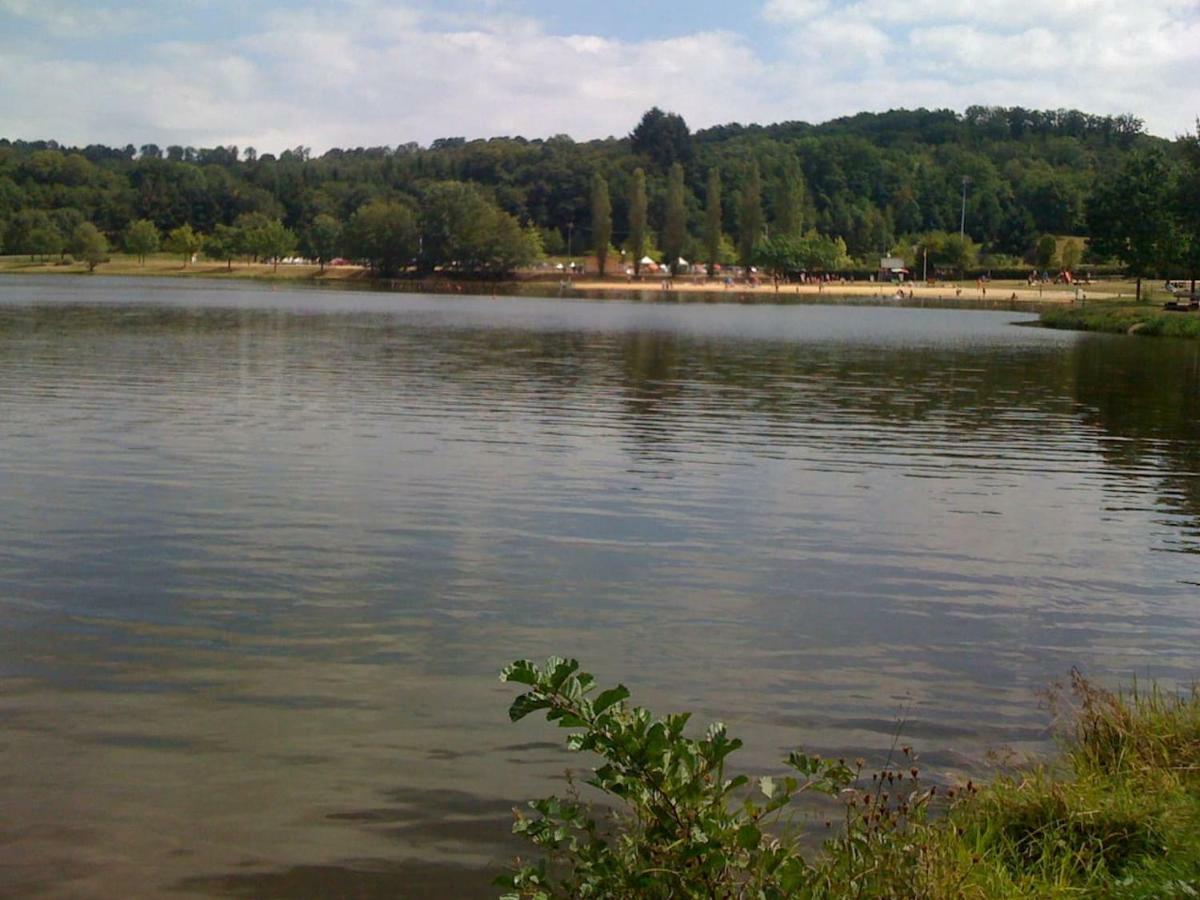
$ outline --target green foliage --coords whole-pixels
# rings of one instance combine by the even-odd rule
[[[1035,263],[1039,270],[1046,271],[1054,268],[1057,258],[1057,239],[1052,235],[1047,234],[1042,236],[1037,243],[1035,251]]]
[[[200,251],[204,244],[204,237],[196,233],[190,225],[185,224],[170,231],[164,244],[164,248],[169,252],[178,254],[182,256],[185,269],[192,256]]]
[[[338,255],[342,240],[342,227],[340,222],[331,215],[325,213],[317,214],[302,236],[301,249],[307,258],[316,260],[323,271],[326,264]]]
[[[804,272],[831,272],[843,267],[848,262],[844,244],[839,244],[837,240],[819,236],[815,232],[803,237],[785,235],[772,237],[759,243],[755,251],[754,264],[773,274],[781,276]]]
[[[1163,337],[1200,338],[1200,315],[1193,313],[1165,312],[1157,306],[1138,305],[1104,302],[1084,305],[1046,309],[1040,314],[1040,323],[1045,327],[1064,330],[1091,331],[1118,334],[1135,334],[1141,337]]]
[[[776,182],[772,197],[772,205],[774,212],[771,231],[773,236],[800,236],[807,230],[809,200],[806,182],[797,160],[793,158],[786,161]]]
[[[260,260],[273,262],[276,269],[279,259],[294,250],[296,246],[296,236],[277,219],[270,219],[260,214],[251,214],[239,220],[239,242],[243,251]]]
[[[1119,258],[1139,281],[1138,292],[1140,297],[1140,278],[1149,274],[1166,272],[1173,263],[1179,260],[1181,249],[1189,240],[1179,233],[1183,223],[1173,214],[1176,208],[1173,195],[1175,173],[1166,154],[1161,149],[1135,153],[1126,159],[1115,176],[1098,184],[1089,201],[1088,216],[1092,250],[1101,256]]]
[[[1082,260],[1083,253],[1082,244],[1076,239],[1072,238],[1065,241],[1061,250],[1061,265],[1063,269],[1068,272],[1072,272],[1076,270]]]
[[[144,264],[146,255],[157,252],[160,245],[160,236],[157,228],[152,221],[145,219],[140,219],[130,223],[124,234],[124,244],[126,252],[137,256],[140,264]]]
[[[673,163],[669,171],[667,187],[665,218],[662,242],[664,254],[673,274],[677,272],[678,262],[682,255],[686,233],[686,217],[684,171],[681,164]]]
[[[960,274],[976,265],[979,258],[980,247],[968,237],[962,237],[957,232],[934,231],[923,234],[901,238],[898,255],[903,257],[911,270],[919,272],[927,256],[931,274],[938,270],[951,271]]]
[[[721,198],[722,188],[720,171],[716,166],[709,170],[707,179],[704,236],[704,249],[709,278],[714,277],[716,265],[725,263],[720,257],[722,237],[722,203]]]
[[[761,177],[758,163],[755,161],[750,164],[748,175],[739,195],[739,215],[738,220],[739,234],[738,247],[740,264],[747,269],[753,264],[756,248],[762,237],[764,222],[763,218]]]
[[[742,744],[717,723],[701,739],[687,736],[687,714],[658,717],[628,703],[629,693],[622,685],[601,692],[574,660],[551,658],[543,667],[523,659],[505,668],[500,679],[526,687],[508,710],[513,722],[539,712],[568,732],[567,748],[599,758],[586,783],[616,808],[606,816],[584,800],[572,780],[566,798],[552,797],[530,803],[531,814],[519,813],[513,831],[529,839],[546,856],[496,880],[510,898],[807,898],[811,900],[890,898],[1196,897],[1200,890],[1200,693],[1168,694],[1157,689],[1114,696],[1073,675],[1065,759],[1070,771],[1042,766],[1000,776],[989,786],[925,787],[912,748],[894,746],[887,765],[866,777],[861,759],[852,767],[798,751],[787,757],[788,775],[755,779],[727,773],[728,759]],[[838,827],[811,860],[785,814],[806,791],[840,808]]]
[[[232,270],[232,260],[243,252],[243,242],[241,230],[233,226],[218,224],[211,235],[206,238],[204,244],[204,254],[211,259],[225,261],[228,268]]]
[[[346,253],[353,258],[364,261],[373,269],[383,275],[393,275],[405,268],[418,256],[420,236],[416,216],[407,204],[395,201],[375,200],[358,209],[351,218],[345,230],[343,241]]]
[[[620,805],[615,821],[606,824],[577,796],[541,800],[530,804],[535,816],[520,815],[514,828],[550,856],[548,861],[523,867],[502,881],[515,897],[788,897],[811,882],[814,874],[780,815],[805,790],[833,795],[853,782],[857,774],[846,766],[796,751],[787,760],[792,776],[758,779],[752,795],[746,775],[726,777],[726,761],[742,744],[727,735],[724,725],[714,723],[701,739],[686,736],[687,714],[656,718],[643,708],[628,706],[629,690],[620,685],[596,694],[595,680],[574,661],[552,658],[543,666],[520,660],[505,669],[500,679],[529,688],[512,703],[509,713],[513,722],[543,710],[548,720],[572,731],[566,742],[570,751],[595,753],[602,761],[586,782]]]
[[[667,113],[655,106],[645,114],[630,136],[630,141],[633,152],[646,157],[660,170],[664,171],[674,164],[690,162],[692,155],[692,140],[690,132],[683,118],[676,113]]]
[[[97,265],[108,260],[108,242],[104,235],[90,222],[82,222],[77,225],[72,234],[69,248],[71,253],[86,264],[89,272],[93,272]]]
[[[946,110],[900,110],[847,117],[822,124],[722,125],[692,134],[679,116],[652,109],[628,138],[576,142],[563,135],[543,138],[444,139],[431,145],[332,149],[317,157],[301,146],[275,154],[216,147],[73,148],[42,141],[4,141],[0,147],[0,215],[6,252],[45,256],[61,253],[78,223],[89,220],[105,235],[125,235],[133,222],[149,221],[163,234],[186,224],[197,234],[214,235],[219,226],[244,227],[247,216],[276,221],[304,238],[305,254],[323,261],[309,243],[318,216],[346,223],[360,208],[380,199],[424,208],[428,192],[449,181],[470,185],[490,206],[539,231],[546,251],[557,255],[569,224],[588,222],[596,172],[609,181],[615,246],[635,244],[624,227],[637,221],[633,169],[642,167],[641,183],[655,226],[664,226],[669,170],[674,163],[684,164],[684,255],[711,258],[722,230],[735,232],[745,262],[769,223],[772,237],[818,233],[844,242],[854,256],[870,260],[902,236],[959,230],[962,176],[972,178],[966,209],[966,236],[987,256],[1027,256],[1042,233],[1086,235],[1088,227],[1117,236],[1096,248],[1101,257],[1119,256],[1134,269],[1200,272],[1200,207],[1194,201],[1200,180],[1200,134],[1168,142],[1145,134],[1136,118],[1091,116],[1074,110],[974,107],[961,114]],[[489,272],[529,252],[508,253],[471,236],[463,231],[473,262],[456,255],[428,254],[420,262],[426,268]],[[1141,198],[1133,207],[1110,201],[1113,185]],[[644,243],[634,259],[644,257],[654,231],[643,215]],[[719,171],[724,191],[705,190],[705,177]],[[1156,232],[1147,254],[1137,249],[1145,230]],[[1131,161],[1145,157],[1159,160],[1141,174]],[[761,198],[758,214],[740,207],[757,193]],[[707,201],[703,218],[689,204],[700,195]],[[757,191],[752,184],[751,159],[759,165]],[[588,246],[605,245],[591,233]]]
[[[497,208],[472,184],[455,181],[443,181],[427,186],[422,202],[421,223],[421,261],[429,271],[436,268],[470,274],[497,275],[510,272],[535,260],[540,250],[536,236],[522,227],[514,216]]]
[[[634,171],[630,189],[628,230],[629,236],[627,247],[632,257],[635,274],[640,274],[641,260],[646,254],[647,242],[647,201],[645,172],[639,168]]]
[[[613,229],[611,203],[608,182],[597,172],[592,179],[591,216],[593,249],[596,254],[599,274],[604,277],[607,266],[607,261]]]

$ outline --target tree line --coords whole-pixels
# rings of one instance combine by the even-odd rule
[[[294,251],[323,262],[340,255],[364,261],[385,273],[412,267],[494,275],[524,265],[541,254],[594,253],[606,268],[616,256],[635,269],[643,258],[761,265],[775,271],[876,265],[884,255],[930,258],[933,265],[1009,267],[1046,260],[1047,236],[1079,235],[1079,254],[1094,262],[1114,257],[1149,274],[1188,265],[1193,252],[1182,250],[1196,230],[1181,195],[1194,187],[1196,135],[1169,141],[1147,135],[1137,118],[974,106],[961,114],[945,110],[905,110],[853,116],[818,125],[790,122],[767,126],[731,124],[692,133],[680,116],[653,108],[626,137],[580,142],[563,135],[547,138],[440,139],[432,144],[331,150],[317,157],[301,146],[276,155],[235,148],[61,146],[52,141],[0,141],[0,252],[51,256],[75,245],[78,226],[89,222],[104,240],[131,249],[130,234],[154,229],[165,247],[169,236],[187,227],[213,259],[274,258]],[[1121,191],[1132,191],[1162,232],[1156,236],[1110,237],[1122,220]],[[187,249],[182,231],[171,245]]]

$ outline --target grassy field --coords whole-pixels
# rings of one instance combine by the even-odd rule
[[[1117,301],[1056,308],[1043,310],[1040,317],[1042,326],[1059,329],[1152,336],[1200,338],[1200,312],[1164,312],[1161,303],[1133,304]]]
[[[355,266],[327,267],[322,274],[318,266],[281,264],[277,268],[267,264],[234,262],[231,269],[226,263],[202,259],[184,266],[181,256],[161,253],[147,256],[143,265],[136,257],[124,254],[112,254],[109,262],[99,264],[94,275],[193,277],[255,279],[297,281],[301,280],[337,282],[368,279],[363,270]],[[88,275],[87,265],[77,262],[62,263],[58,258],[31,261],[27,256],[0,256],[0,273]]]

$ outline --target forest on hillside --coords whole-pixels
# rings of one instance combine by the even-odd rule
[[[53,141],[0,140],[0,253],[47,256],[67,252],[85,222],[113,245],[129,247],[131,232],[142,232],[134,252],[157,249],[156,236],[189,232],[194,242],[175,240],[174,249],[205,246],[213,258],[271,257],[296,249],[317,260],[347,254],[383,269],[449,266],[480,272],[508,271],[541,254],[633,251],[634,258],[660,250],[705,262],[789,258],[787,240],[824,241],[840,265],[873,266],[881,255],[912,256],[918,246],[935,248],[944,264],[1012,266],[1046,261],[1046,236],[1077,236],[1093,262],[1117,258],[1138,275],[1196,268],[1200,136],[1154,138],[1134,116],[1096,116],[1073,110],[972,107],[964,112],[920,109],[861,114],[820,124],[724,125],[693,133],[680,116],[654,109],[626,137],[578,142],[563,134],[547,138],[440,139],[429,145],[335,149],[316,156],[303,146],[272,154],[241,147],[64,147]],[[1154,221],[1131,224],[1132,213]]]

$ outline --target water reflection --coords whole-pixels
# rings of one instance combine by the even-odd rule
[[[32,280],[0,283],[0,611],[0,682],[3,893],[110,896],[133,884],[229,896],[414,895],[485,895],[489,874],[513,852],[505,822],[512,802],[547,792],[569,760],[549,729],[509,726],[496,670],[516,655],[577,654],[605,681],[623,679],[644,702],[726,720],[747,742],[746,765],[768,768],[788,745],[869,754],[889,745],[899,715],[935,773],[977,769],[988,747],[1044,748],[1046,720],[1035,693],[1076,665],[1102,677],[1193,677],[1198,631],[1195,566],[1200,544],[1197,347],[1189,344],[1072,336],[1009,326],[1010,314],[860,308],[692,306],[350,295],[94,281],[31,285]]]

